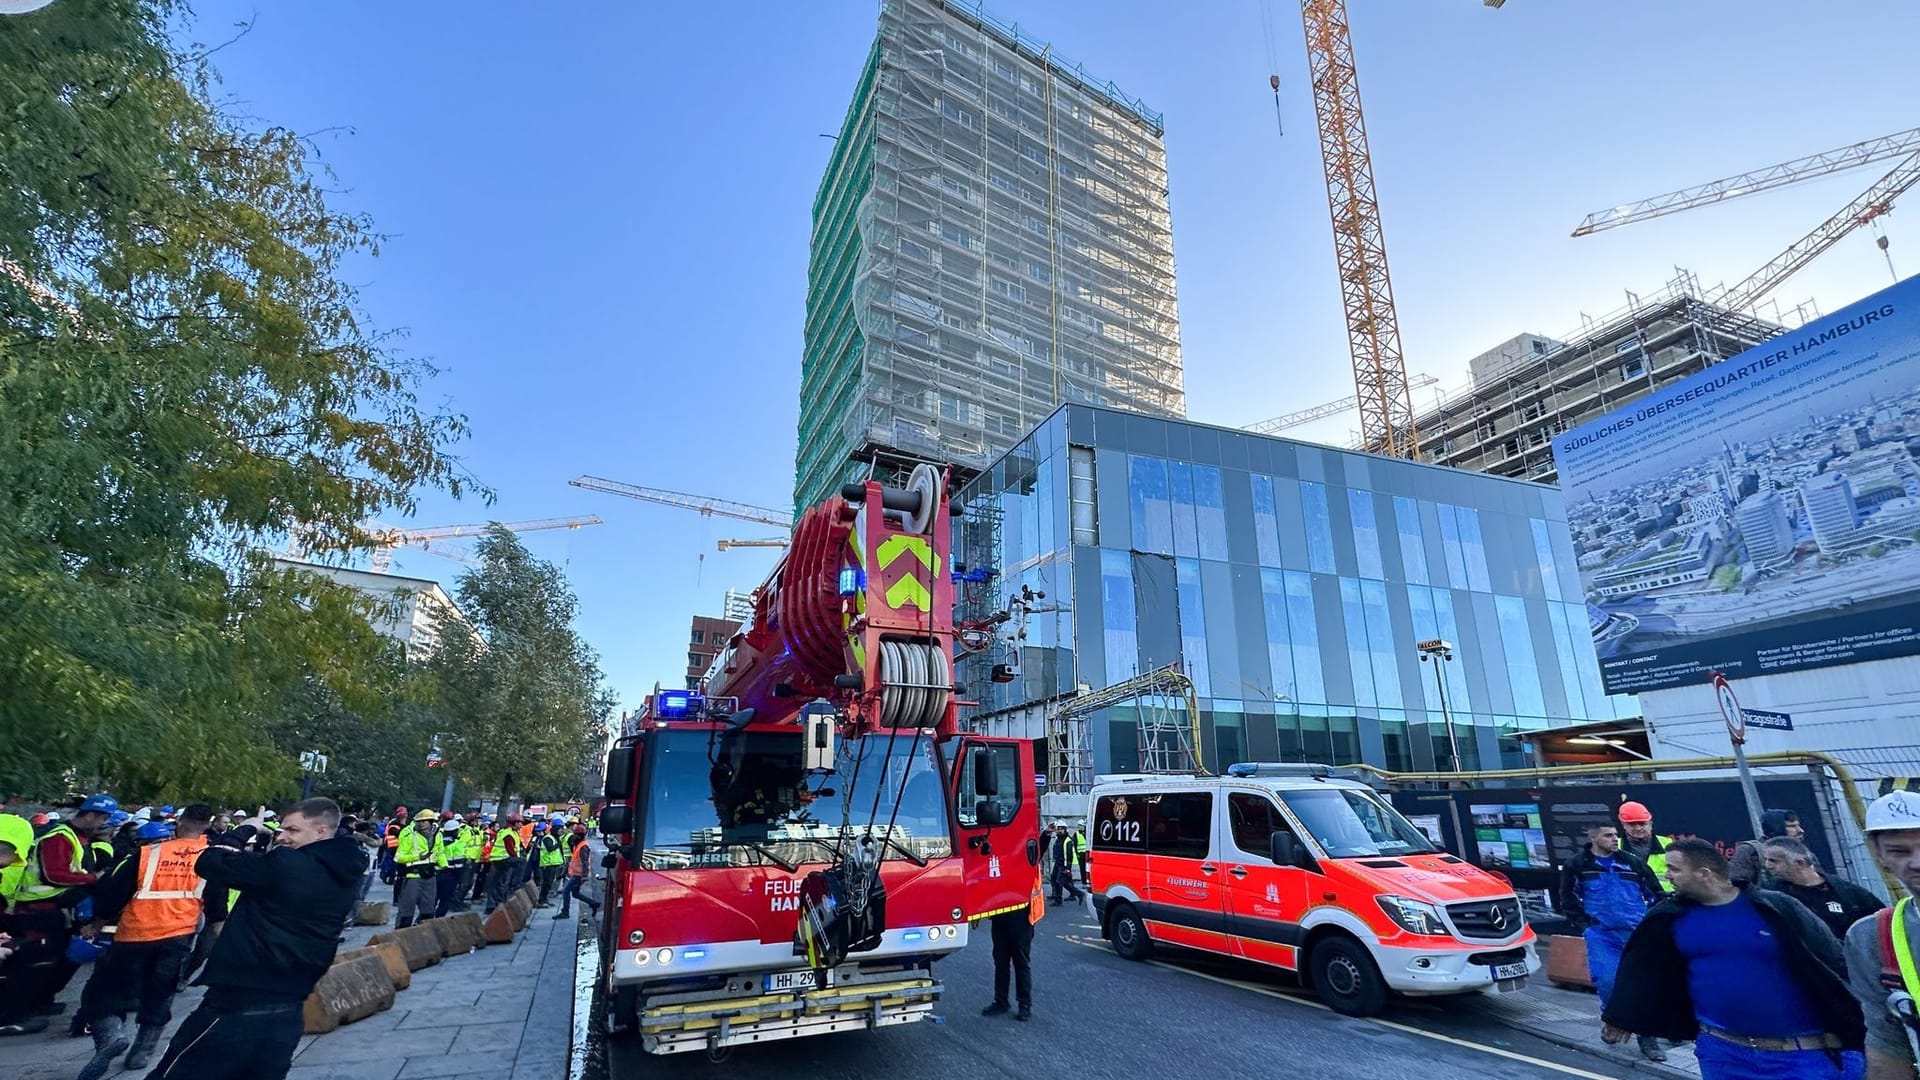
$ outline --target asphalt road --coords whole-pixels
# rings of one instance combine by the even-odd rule
[[[1105,945],[1083,911],[1056,907],[1042,922],[1034,944],[1035,1018],[1027,1023],[978,1015],[991,998],[991,953],[985,936],[935,969],[947,988],[938,1010],[941,1020],[881,1031],[836,1034],[740,1049],[718,1064],[697,1053],[650,1058],[628,1042],[590,1049],[587,1080],[631,1080],[655,1076],[686,1080],[806,1077],[887,1080],[913,1074],[956,1080],[1134,1075],[1160,1080],[1274,1075],[1300,1070],[1320,1078],[1366,1079],[1415,1073],[1423,1080],[1530,1080],[1629,1076],[1620,1066],[1521,1034],[1476,1014],[1471,999],[1401,1003],[1376,1020],[1357,1020],[1332,1013],[1291,985],[1287,976],[1260,967],[1170,950],[1146,964],[1121,960]]]

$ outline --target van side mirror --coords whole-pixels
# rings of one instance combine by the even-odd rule
[[[632,745],[616,747],[608,753],[605,775],[604,794],[607,799],[624,800],[632,796],[637,764],[637,747]]]
[[[629,806],[616,804],[605,807],[599,815],[599,825],[604,836],[621,836],[633,832],[633,809]]]
[[[1270,841],[1270,858],[1275,865],[1280,866],[1311,868],[1305,865],[1311,861],[1302,857],[1306,854],[1298,841],[1290,832],[1282,830],[1271,833]]]
[[[999,778],[995,751],[988,747],[975,747],[971,753],[971,762],[973,774],[973,793],[983,799],[989,798],[999,795]]]
[[[1004,820],[1003,813],[1004,807],[997,799],[982,799],[978,802],[977,822],[980,827],[987,828],[1001,827],[1009,823]]]

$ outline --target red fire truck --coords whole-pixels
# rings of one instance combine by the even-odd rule
[[[973,920],[1026,905],[1036,880],[1038,815],[1031,744],[962,734],[957,727],[948,474],[921,465],[903,488],[858,482],[799,518],[787,554],[755,595],[754,615],[717,658],[702,691],[656,691],[609,756],[601,830],[609,837],[609,887],[601,926],[601,987],[609,1031],[637,1036],[649,1054],[709,1051],[816,1034],[903,1024],[927,1018],[942,990],[933,963],[967,945]]]

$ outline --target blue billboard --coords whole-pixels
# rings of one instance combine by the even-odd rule
[[[1624,693],[1703,683],[1715,669],[1735,678],[1920,654],[1920,316],[1920,277],[1915,277],[1682,379],[1555,437],[1553,452],[1607,692]]]

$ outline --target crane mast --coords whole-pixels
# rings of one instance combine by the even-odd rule
[[[1418,450],[1413,403],[1399,336],[1378,201],[1374,185],[1345,0],[1301,0],[1307,55],[1352,362],[1364,449],[1392,456],[1417,460]]]

